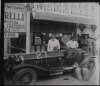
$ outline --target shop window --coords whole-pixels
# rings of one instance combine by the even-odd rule
[[[19,53],[26,53],[26,34],[24,33],[19,33],[18,32],[19,36],[18,38],[11,38],[11,46],[10,49],[11,47],[11,52],[12,54]]]

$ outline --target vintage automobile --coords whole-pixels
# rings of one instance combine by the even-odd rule
[[[95,70],[96,66],[95,65],[95,57],[90,56],[84,51],[80,49],[63,49],[63,50],[48,52],[49,51],[43,52],[38,52],[30,54],[24,54],[14,55],[10,55],[8,58],[4,59],[4,77],[5,79],[9,79],[12,80],[14,84],[19,85],[31,85],[35,84],[36,81],[38,76],[50,76],[59,74],[63,74],[64,71],[71,70],[75,70],[76,67],[72,65],[74,65],[77,61],[79,67],[83,67],[85,65],[87,66],[91,74],[93,74]]]

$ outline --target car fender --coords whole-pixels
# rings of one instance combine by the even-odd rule
[[[88,56],[86,57],[85,57],[80,65],[81,66],[85,64],[89,64],[87,63],[91,60],[94,60],[94,62],[96,57],[94,56]]]
[[[32,65],[24,63],[24,64],[15,65],[13,68],[14,70],[22,68],[28,67],[32,68],[36,70],[36,69],[46,71],[50,71],[46,69],[35,65]]]
[[[13,70],[16,72],[24,68],[30,68],[34,70],[37,74],[37,76],[42,76],[49,75],[50,70],[40,67],[36,65],[24,64],[19,64],[21,65],[17,65],[13,67]]]
[[[85,63],[89,61],[90,57],[86,56],[88,57],[85,57],[79,65],[80,67],[85,64]]]

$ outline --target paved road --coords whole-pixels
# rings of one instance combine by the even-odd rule
[[[73,78],[70,74],[56,75],[58,76],[49,77],[45,77],[44,79],[44,77],[40,79],[38,79],[38,81],[34,84],[37,85],[99,85],[99,61],[100,60],[96,59],[96,68],[95,72],[91,77],[89,81],[85,81],[81,80],[82,81],[77,80],[74,76]],[[5,83],[6,85],[10,85],[11,83],[11,81],[6,81]],[[69,80],[64,80],[66,78]]]

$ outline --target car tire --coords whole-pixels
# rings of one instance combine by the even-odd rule
[[[37,79],[37,75],[35,71],[33,69],[29,68],[25,68],[18,70],[14,75],[13,80],[12,80],[14,85],[34,85]]]
[[[7,60],[4,64],[4,80],[10,80],[11,78],[9,71],[8,71],[10,67],[10,65],[8,61]]]

